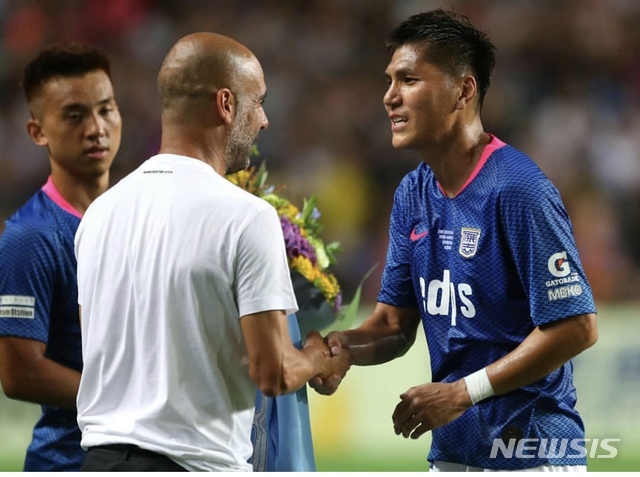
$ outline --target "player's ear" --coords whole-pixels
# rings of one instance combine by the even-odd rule
[[[36,145],[42,146],[46,146],[48,143],[48,141],[40,123],[37,119],[32,118],[27,122],[26,126],[28,134]]]
[[[221,88],[216,94],[215,100],[218,113],[224,122],[230,124],[234,120],[236,113],[236,107],[237,103],[234,94],[227,88]]]
[[[459,93],[456,104],[456,109],[461,110],[465,108],[470,104],[471,104],[477,93],[477,83],[476,78],[470,75],[465,75],[461,80]]]

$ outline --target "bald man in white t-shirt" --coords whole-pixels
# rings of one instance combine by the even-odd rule
[[[247,168],[251,146],[260,131],[269,125],[262,105],[267,92],[261,65],[248,48],[227,37],[211,33],[194,33],[179,40],[169,52],[160,69],[158,83],[162,106],[162,139],[160,151],[95,201],[85,214],[76,236],[84,366],[78,397],[78,422],[82,432],[82,446],[88,451],[82,470],[89,471],[252,471],[247,461],[252,453],[250,437],[257,388],[268,397],[295,391],[315,376],[339,381],[349,368],[347,357],[332,357],[320,334],[310,334],[302,351],[294,347],[287,326],[287,313],[297,311],[280,224],[275,210],[269,204],[228,182],[223,175]]]

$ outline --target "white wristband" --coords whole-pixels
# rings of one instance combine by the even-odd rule
[[[464,378],[468,393],[471,400],[474,405],[484,399],[493,396],[495,392],[490,382],[485,368],[484,368],[469,375]]]

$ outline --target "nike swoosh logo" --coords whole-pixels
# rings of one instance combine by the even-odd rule
[[[423,232],[417,233],[416,234],[415,226],[414,229],[411,231],[410,238],[411,241],[416,241],[428,235],[429,231],[428,230]]]

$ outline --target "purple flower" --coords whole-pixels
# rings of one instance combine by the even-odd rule
[[[338,314],[340,311],[342,304],[342,291],[340,291],[335,298],[334,304],[333,308],[335,313]]]
[[[301,232],[298,226],[290,221],[287,217],[281,216],[280,219],[282,229],[284,237],[285,245],[288,257],[291,258],[302,256],[308,259],[315,265],[317,261],[315,251],[306,238],[301,235]]]

